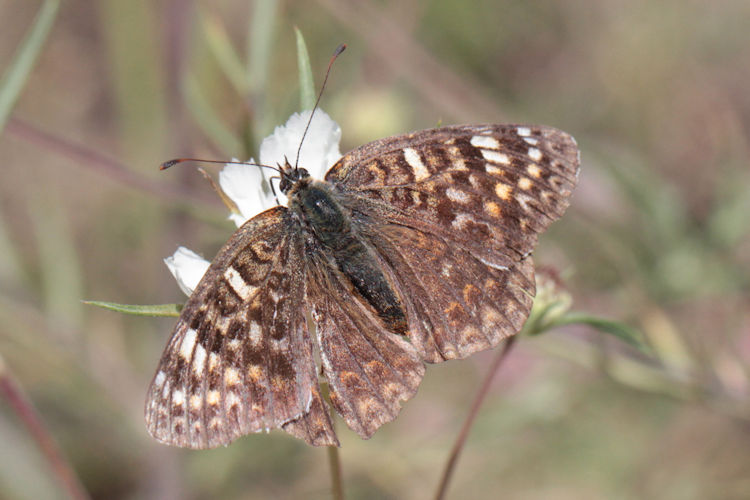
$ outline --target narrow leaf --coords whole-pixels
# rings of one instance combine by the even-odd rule
[[[252,122],[250,132],[253,137],[264,137],[270,130],[273,124],[272,117],[266,110],[265,104],[267,100],[266,94],[269,78],[271,56],[273,48],[274,28],[276,23],[278,6],[277,0],[255,0],[253,14],[248,28],[247,73],[247,79],[249,90],[249,97],[253,107]]]
[[[308,51],[301,31],[295,27],[299,76],[300,94],[300,102],[301,110],[311,110],[314,106],[316,98],[312,71]]]
[[[262,92],[268,79],[268,70],[272,47],[273,34],[276,18],[277,0],[256,0],[249,30],[247,55],[248,59],[247,70],[252,93]]]
[[[572,312],[556,320],[553,327],[574,324],[582,324],[590,326],[600,331],[614,336],[637,349],[646,354],[651,354],[651,349],[642,340],[642,336],[638,330],[628,325],[607,319],[593,316],[583,313],[578,313]]]
[[[90,301],[84,300],[83,303],[87,305],[91,305],[118,312],[135,315],[142,316],[173,317],[178,317],[183,307],[182,304],[143,305],[138,305],[120,304],[111,302],[99,301]]]
[[[224,74],[240,96],[244,97],[248,89],[248,83],[245,70],[240,56],[232,45],[224,25],[219,20],[212,16],[206,15],[202,15],[202,29],[207,41],[209,50],[216,60]]]
[[[0,85],[0,133],[1,133],[28,77],[38,57],[52,27],[60,4],[59,0],[47,0],[42,7],[25,39],[20,46],[12,62],[3,75]]]
[[[82,323],[83,311],[78,300],[82,295],[83,286],[82,279],[83,274],[81,262],[76,247],[69,217],[63,203],[47,192],[42,199],[41,194],[34,199],[30,210],[32,223],[37,242],[41,292],[46,312],[49,316],[70,326],[79,327]]]
[[[243,149],[242,144],[224,124],[211,107],[203,95],[199,87],[197,80],[194,75],[188,75],[185,80],[185,100],[194,118],[196,123],[211,140],[215,142],[219,147],[229,155],[235,157],[240,156]]]

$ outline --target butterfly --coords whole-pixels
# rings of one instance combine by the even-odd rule
[[[579,152],[572,136],[547,126],[507,125],[466,125],[441,127],[377,140],[347,153],[319,181],[297,166],[279,165],[280,189],[288,198],[288,206],[276,206],[248,220],[228,239],[183,308],[148,391],[145,416],[149,433],[162,443],[191,448],[210,448],[227,444],[245,434],[279,428],[313,445],[339,445],[328,407],[329,402],[350,428],[365,439],[397,416],[403,403],[415,394],[425,372],[425,364],[460,358],[494,347],[520,330],[531,309],[535,288],[532,254],[539,234],[564,213],[578,178]],[[328,390],[328,400],[322,396],[320,374]]]

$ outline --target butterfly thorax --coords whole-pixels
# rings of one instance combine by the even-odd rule
[[[400,298],[391,280],[387,277],[372,245],[357,231],[357,223],[349,209],[338,200],[342,196],[328,182],[315,180],[308,176],[297,181],[289,190],[289,208],[298,219],[311,238],[308,244],[308,251],[321,254],[330,262],[336,266],[367,303],[374,308],[377,314],[391,331],[402,334],[407,332],[406,314]]]

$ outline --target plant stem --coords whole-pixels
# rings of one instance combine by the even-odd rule
[[[336,446],[328,446],[327,451],[331,480],[332,496],[333,500],[344,500],[343,486],[341,465],[339,453],[339,448]],[[331,417],[331,422],[335,429],[335,418],[336,414],[332,403],[330,399],[329,387],[327,383],[320,384],[321,396],[328,406]],[[308,315],[308,324],[312,320]]]
[[[61,156],[83,167],[89,168],[98,173],[116,182],[156,196],[159,199],[167,199],[181,201],[188,199],[201,203],[208,207],[217,207],[215,200],[199,192],[194,192],[157,183],[127,168],[122,162],[104,155],[94,149],[43,131],[17,118],[11,118],[7,124],[6,131],[10,136],[19,138],[39,148]],[[158,166],[154,165],[155,171]]]
[[[445,466],[435,498],[436,500],[440,500],[444,499],[447,489],[458,459],[467,438],[470,430],[487,395],[493,379],[507,355],[510,351],[514,344],[517,336],[513,336],[506,341],[503,347],[496,355],[473,402],[470,410],[459,434],[453,446],[448,460]]]
[[[42,454],[49,464],[63,490],[67,493],[68,497],[74,500],[88,500],[90,497],[83,487],[73,469],[64,457],[53,437],[44,424],[30,401],[24,394],[22,389],[11,376],[1,356],[0,359],[0,396],[4,397],[17,416],[25,425],[29,433],[35,441]]]
[[[334,500],[344,500],[341,472],[341,467],[339,455],[339,448],[336,446],[328,446],[328,455],[332,486],[332,496]]]

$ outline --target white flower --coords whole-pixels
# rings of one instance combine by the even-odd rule
[[[261,171],[261,167],[250,165],[227,164],[219,175],[219,183],[222,190],[238,207],[240,214],[230,214],[229,218],[239,227],[260,212],[277,205],[276,201]],[[339,146],[341,131],[340,126],[321,110],[317,108],[299,154],[298,166],[307,170],[313,178],[322,178],[327,170],[341,157]],[[260,149],[260,164],[272,166],[284,165],[287,159],[291,165],[295,164],[302,135],[309,119],[311,111],[292,114],[285,125],[277,126],[273,133],[262,141]],[[182,291],[190,295],[207,269],[210,263],[185,247],[179,247],[171,257],[166,258],[165,262],[177,281]],[[278,189],[278,181],[274,180],[278,202],[285,206],[288,198]],[[255,163],[251,158],[248,163]],[[264,191],[264,184],[268,189]]]
[[[194,252],[184,247],[180,246],[173,255],[164,259],[166,265],[175,278],[180,288],[188,297],[196,287],[208,268],[210,263]]]

